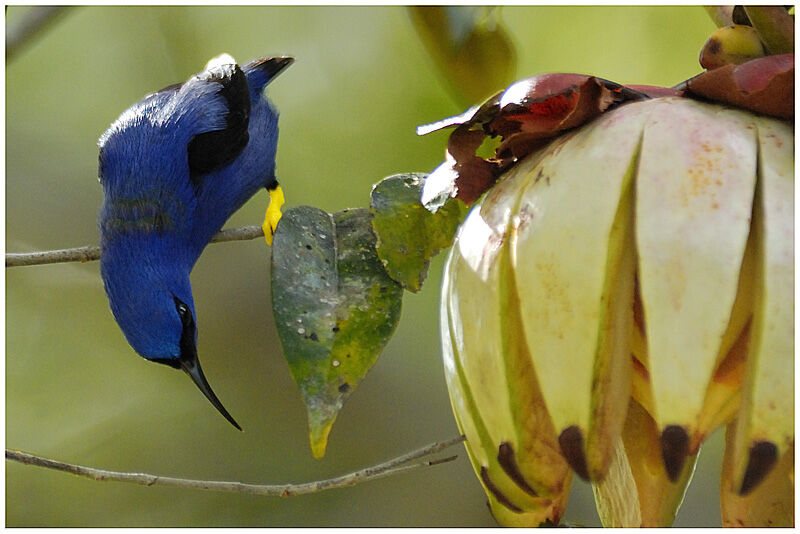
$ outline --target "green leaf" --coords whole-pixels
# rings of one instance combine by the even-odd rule
[[[389,275],[406,289],[415,292],[419,290],[426,276],[430,260],[441,249],[451,245],[457,228],[462,218],[461,203],[452,198],[434,214],[423,206],[420,199],[426,175],[418,173],[392,175],[374,186],[371,195],[371,207],[374,218],[371,224],[378,238],[377,253]]]
[[[285,357],[307,407],[312,454],[318,459],[324,455],[330,430],[343,404],[374,363],[395,329],[401,313],[402,288],[387,275],[375,251],[375,237],[370,223],[373,216],[365,209],[352,209],[330,214],[315,208],[302,206],[288,210],[277,225],[272,251],[272,303],[275,320]]]

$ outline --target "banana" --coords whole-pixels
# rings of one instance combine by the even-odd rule
[[[750,231],[740,272],[737,292],[730,320],[720,345],[714,372],[705,395],[703,406],[698,419],[697,428],[690,438],[689,450],[695,450],[716,428],[727,424],[735,417],[740,405],[740,391],[750,336],[750,324],[752,316],[754,285],[753,285],[756,256],[753,240],[754,233]],[[649,367],[640,296],[637,289],[634,306],[635,323],[631,345],[634,361],[632,397],[654,417],[652,393],[649,382]]]
[[[723,527],[794,527],[794,482],[793,478],[794,456],[794,445],[790,446],[785,450],[774,468],[768,473],[760,484],[745,496],[740,495],[735,489],[736,469],[737,465],[733,454],[736,438],[736,422],[729,424],[726,433],[726,445],[723,460],[720,494]]]
[[[659,450],[659,432],[655,421],[638,402],[631,400],[621,438],[617,442],[613,461],[606,477],[601,481],[592,483],[599,514],[604,527],[666,527],[672,524],[692,476],[698,454],[691,455],[684,464],[676,481],[672,482],[667,475]]]
[[[759,150],[758,184],[753,213],[753,231],[758,260],[755,267],[754,283],[755,289],[751,340],[742,393],[741,408],[737,419],[736,438],[733,449],[734,489],[743,495],[753,490],[794,443],[794,250],[793,221],[794,201],[793,134],[791,125],[758,117],[757,121]]]
[[[752,313],[753,273],[756,256],[750,233],[739,277],[739,284],[730,321],[721,343],[714,372],[712,376],[698,420],[697,429],[691,437],[689,449],[694,450],[717,428],[730,422],[735,416],[739,408],[740,398],[739,392],[744,372],[744,367],[747,351]],[[635,324],[631,343],[634,362],[632,397],[654,417],[652,393],[649,382],[649,368],[646,342],[642,317],[640,297],[637,290],[634,307]]]
[[[646,337],[648,370],[652,393],[652,412],[661,432],[661,449],[668,475],[676,481],[687,456],[696,452],[697,441],[691,436],[701,434],[699,423],[708,387],[718,363],[721,342],[728,328],[736,295],[749,227],[755,178],[756,154],[752,115],[720,107],[679,99],[663,98],[656,102],[645,127],[636,184],[636,231],[639,260],[639,280]]]
[[[504,285],[513,278],[508,271],[508,253],[503,237],[518,194],[509,194],[508,189],[525,185],[524,175],[522,181],[507,180],[498,185],[482,204],[473,209],[461,227],[446,265],[442,297],[442,325],[445,371],[452,404],[460,428],[467,438],[467,449],[475,471],[486,491],[493,514],[502,524],[535,526],[545,523],[558,523],[565,508],[571,480],[571,471],[559,452],[556,433],[540,394],[536,375],[529,360],[523,335],[517,324],[515,293]]]
[[[757,259],[755,247],[754,233],[751,229],[747,242],[740,272],[737,292],[728,326],[722,339],[717,359],[717,364],[706,394],[702,410],[699,417],[696,431],[692,437],[691,450],[696,447],[717,428],[727,424],[736,417],[740,404],[740,392],[750,340],[753,309],[755,267]]]
[[[629,341],[632,318],[634,267],[632,178],[647,108],[652,102],[629,104],[597,119],[593,124],[568,137],[560,147],[550,147],[540,163],[533,166],[520,163],[517,168],[534,176],[534,180],[525,188],[510,233],[511,260],[519,299],[523,327],[536,375],[547,377],[539,386],[559,437],[560,449],[576,473],[587,479],[601,479],[611,460],[615,440],[621,431],[630,392],[631,363]],[[597,146],[609,146],[608,150],[588,149]]]
[[[719,28],[713,32],[701,50],[699,61],[703,68],[710,70],[729,64],[737,65],[756,58],[763,57],[766,53],[758,34],[752,26],[734,24]]]

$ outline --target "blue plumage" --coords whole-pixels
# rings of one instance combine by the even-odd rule
[[[226,220],[262,187],[280,193],[274,173],[277,138],[277,113],[263,94],[264,87],[294,60],[284,57],[256,60],[240,68],[230,56],[224,55],[211,61],[203,71],[186,82],[149,95],[123,113],[100,138],[99,174],[105,197],[99,218],[102,254],[101,273],[114,317],[134,350],[146,359],[185,370],[210,401],[234,426],[239,427],[209,387],[197,359],[195,316],[189,273],[208,242],[222,227]]]

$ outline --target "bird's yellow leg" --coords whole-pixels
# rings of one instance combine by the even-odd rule
[[[271,246],[273,240],[273,236],[278,223],[282,215],[281,210],[284,203],[284,195],[281,187],[278,185],[273,189],[268,189],[270,202],[266,211],[265,218],[262,228],[264,233],[267,244]]]

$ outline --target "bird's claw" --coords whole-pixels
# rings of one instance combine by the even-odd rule
[[[269,189],[270,202],[266,211],[264,222],[262,226],[266,242],[270,246],[272,245],[273,237],[279,221],[282,216],[281,209],[284,203],[284,195],[281,187],[278,185],[273,189]]]

